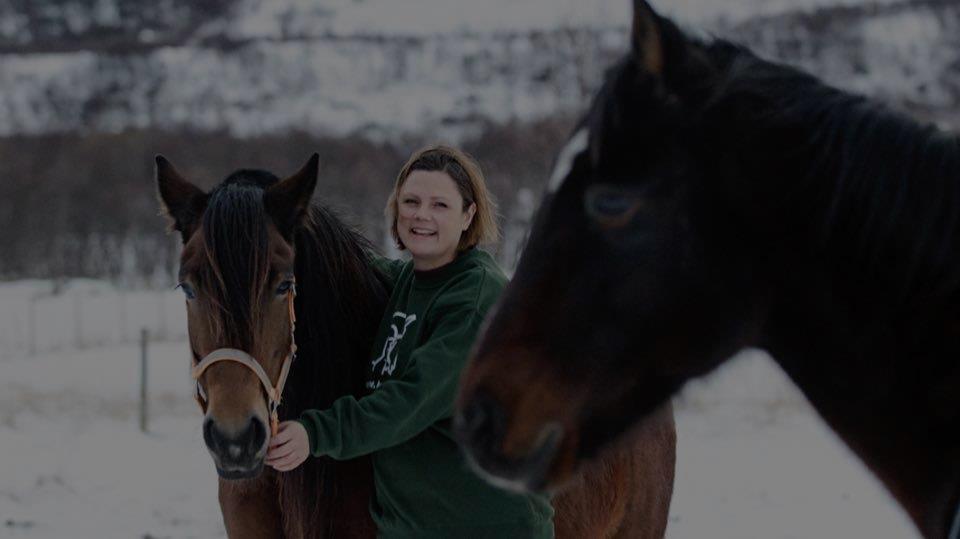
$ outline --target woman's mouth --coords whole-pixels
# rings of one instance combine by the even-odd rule
[[[435,236],[437,232],[429,230],[420,228],[411,228],[410,231],[412,235],[426,237]]]

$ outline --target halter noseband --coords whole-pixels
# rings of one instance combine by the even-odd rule
[[[287,377],[293,360],[296,354],[295,331],[296,319],[294,305],[294,299],[296,295],[295,284],[292,284],[287,294],[288,307],[290,324],[290,349],[283,362],[278,380],[275,386],[271,383],[269,376],[258,361],[248,353],[240,350],[229,348],[222,348],[215,350],[207,355],[192,368],[191,375],[197,384],[197,394],[202,403],[207,402],[207,396],[200,383],[199,379],[208,368],[215,363],[222,361],[232,361],[245,366],[253,371],[265,389],[268,398],[270,413],[271,436],[275,436],[278,432],[279,422],[278,411]]]

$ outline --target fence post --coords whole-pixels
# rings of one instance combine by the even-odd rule
[[[119,343],[129,343],[130,341],[128,337],[127,313],[126,296],[124,290],[120,290],[118,295],[119,301],[119,305],[118,310],[119,314],[120,334]]]
[[[36,356],[37,352],[37,298],[35,295],[31,295],[29,303],[28,316],[28,352],[30,357]]]
[[[73,314],[74,324],[74,347],[78,350],[83,348],[83,339],[82,310],[80,293],[75,291],[72,295]]]
[[[139,416],[140,422],[140,430],[146,434],[148,431],[148,340],[149,334],[148,329],[145,327],[141,329],[140,339],[141,357],[140,399],[140,412]]]

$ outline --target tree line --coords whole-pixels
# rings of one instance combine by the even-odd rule
[[[282,176],[297,170],[314,150],[320,153],[322,162],[317,197],[378,244],[383,244],[383,207],[397,172],[412,151],[431,142],[444,142],[425,135],[392,142],[375,142],[359,137],[328,137],[299,133],[240,139],[225,133],[168,132],[147,130],[110,134],[68,134],[0,138],[0,279],[92,277],[119,281],[129,286],[168,285],[180,251],[176,236],[167,234],[158,210],[153,177],[154,156],[159,153],[170,159],[188,178],[207,189],[238,168],[261,168]],[[508,227],[520,191],[540,193],[556,153],[571,128],[573,117],[561,117],[526,123],[490,124],[459,145],[479,160]]]

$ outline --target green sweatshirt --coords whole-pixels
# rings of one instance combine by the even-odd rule
[[[460,254],[454,262],[430,272],[415,272],[411,263],[395,262],[382,266],[396,283],[373,347],[367,386],[371,393],[359,399],[349,396],[336,400],[330,409],[305,411],[299,419],[309,434],[311,454],[341,460],[372,453],[376,496],[370,508],[382,538],[545,538],[553,537],[553,510],[546,496],[512,494],[489,485],[470,470],[451,433],[453,404],[460,375],[484,316],[503,290],[507,280],[490,255],[476,248]]]

